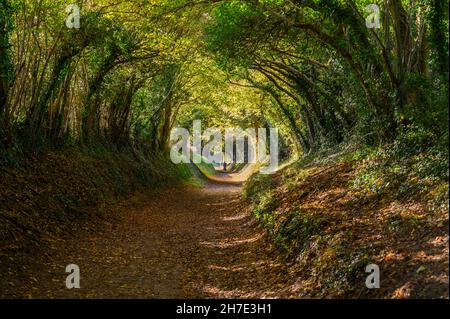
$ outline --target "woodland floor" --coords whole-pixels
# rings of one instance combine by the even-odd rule
[[[58,236],[41,241],[40,251],[29,250],[22,258],[19,254],[4,254],[0,280],[0,297],[15,298],[293,298],[317,296],[320,286],[308,271],[317,259],[312,248],[309,255],[302,254],[301,262],[288,262],[272,244],[272,240],[254,217],[248,203],[242,200],[242,188],[230,175],[222,174],[216,182],[208,182],[202,187],[189,185],[172,187],[157,191],[141,192],[109,208],[105,217],[83,224],[64,238]],[[356,213],[348,204],[353,195],[345,186],[353,171],[351,165],[337,165],[332,168],[320,168],[292,192],[278,189],[280,204],[301,207],[308,206],[311,211],[319,210],[328,214],[330,229],[339,235],[342,229],[352,233],[351,247],[367,242],[375,236],[379,260],[374,260],[385,266],[384,288],[373,294],[358,293],[365,289],[363,279],[355,283],[358,289],[349,294],[340,295],[355,298],[387,298],[432,297],[448,298],[448,213],[433,217],[434,224],[398,235],[386,235],[383,230],[384,221],[380,216],[387,208],[375,201],[359,205]],[[65,270],[68,264],[78,264],[81,272],[81,289],[66,289],[65,282],[67,274]],[[397,203],[405,210],[422,212],[421,206]],[[342,256],[330,256],[338,262]],[[324,297],[334,297],[325,293]]]
[[[22,278],[30,277],[26,284],[18,282],[14,283],[16,297],[43,298],[229,298],[289,297],[286,281],[289,277],[287,267],[278,261],[277,254],[265,237],[263,231],[251,217],[241,200],[241,187],[234,185],[209,183],[203,188],[170,188],[158,194],[137,195],[132,200],[134,208],[124,214],[119,222],[99,225],[94,233],[90,231],[76,238],[53,245],[53,251],[58,252],[51,262],[36,266],[24,271]],[[81,289],[68,290],[65,286],[65,266],[72,263],[80,266],[81,278]],[[28,290],[20,292],[17,288],[27,286]]]

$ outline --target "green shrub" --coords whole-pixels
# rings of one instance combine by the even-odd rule
[[[255,174],[244,184],[244,188],[243,193],[244,198],[253,201],[257,201],[259,195],[271,190],[274,186],[274,181],[270,175],[260,174]]]
[[[296,255],[303,251],[313,237],[321,235],[321,231],[326,224],[326,219],[316,214],[313,214],[307,211],[299,210],[301,211],[293,211],[288,213],[286,218],[279,226],[275,233],[275,242],[287,253]]]
[[[365,153],[366,157],[361,159],[362,153],[355,154],[362,160],[362,165],[353,181],[353,188],[365,193],[380,194],[391,192],[398,198],[428,194],[432,188],[444,181],[447,181],[449,176],[448,151],[448,145],[440,138],[436,136],[431,132],[419,127],[410,127],[401,132],[395,142],[378,149],[374,149]]]

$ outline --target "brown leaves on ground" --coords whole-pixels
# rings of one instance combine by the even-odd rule
[[[69,237],[52,236],[43,241],[47,246],[37,251],[32,246],[22,260],[16,249],[2,249],[2,279],[0,283],[2,297],[99,298],[288,298],[332,297],[371,298],[448,297],[448,211],[433,216],[422,199],[395,200],[388,195],[368,198],[352,190],[349,184],[355,173],[355,163],[348,163],[311,167],[305,175],[284,171],[274,177],[275,189],[269,194],[276,199],[274,230],[288,220],[287,213],[299,213],[298,226],[290,243],[298,249],[286,259],[271,244],[271,239],[254,219],[246,202],[241,199],[242,189],[238,186],[210,183],[204,188],[181,187],[137,195],[114,206],[105,204],[106,216],[122,216],[109,221],[97,219],[90,223],[79,222],[79,227]],[[381,289],[370,290],[365,287],[365,265],[376,262],[381,268]],[[81,289],[65,289],[65,266],[73,263],[79,265],[81,270]]]
[[[295,170],[280,173],[274,177],[276,188],[271,193],[276,203],[273,214],[275,218],[274,230],[275,234],[289,214],[293,212],[301,217],[306,215],[315,220],[321,220],[320,227],[313,232],[302,248],[294,252],[296,262],[292,269],[302,278],[302,284],[295,289],[295,294],[303,297],[398,298],[448,297],[449,288],[448,265],[448,210],[438,212],[429,208],[426,199],[410,194],[405,200],[397,199],[395,195],[389,193],[370,195],[359,193],[351,188],[351,180],[355,176],[358,163],[352,162],[345,162],[337,164],[311,167],[302,172]],[[378,264],[381,270],[381,289],[370,290],[365,287],[365,266],[370,263]]]
[[[67,149],[63,152],[52,152],[36,155],[29,155],[14,167],[0,166],[0,274],[0,296],[12,296],[23,287],[37,284],[36,268],[49,262],[64,251],[64,241],[77,236],[81,233],[95,232],[98,225],[110,222],[115,222],[118,216],[110,213],[117,210],[119,216],[124,210],[110,209],[128,195],[142,189],[148,189],[151,183],[163,185],[161,164],[156,161],[150,167],[147,159],[140,160],[125,154],[109,153],[96,156],[76,150]],[[27,282],[22,277],[32,272]],[[166,174],[166,181],[170,181],[170,174]]]
[[[87,231],[59,246],[58,252],[44,265],[37,265],[24,273],[23,281],[16,282],[10,292],[14,297],[87,298],[199,298],[205,297],[233,298],[290,297],[287,290],[288,267],[278,261],[277,256],[261,229],[250,216],[240,197],[240,186],[209,184],[206,188],[176,188],[168,189],[159,194],[143,194],[134,198],[134,203],[124,210],[120,222],[100,225],[95,232]],[[72,263],[79,265],[81,270],[81,289],[69,290],[65,288],[65,266]],[[22,284],[32,277],[37,279],[29,285]]]

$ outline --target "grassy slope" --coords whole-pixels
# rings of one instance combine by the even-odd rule
[[[435,152],[431,149],[411,151],[403,154],[393,144],[392,147],[368,152],[303,160],[284,169],[274,176],[255,176],[245,185],[245,196],[250,200],[254,214],[260,220],[300,277],[301,284],[298,290],[298,296],[319,297],[372,297],[395,298],[420,297],[448,297],[448,155]],[[369,290],[365,287],[365,266],[373,262],[381,267],[381,289]],[[439,171],[435,174],[436,168],[443,165]]]
[[[201,158],[201,162],[199,163],[195,163],[196,167],[200,170],[201,173],[207,177],[216,175],[215,174],[215,169],[213,165],[209,163],[207,158],[202,156]],[[194,156],[199,156],[195,154],[194,154]]]

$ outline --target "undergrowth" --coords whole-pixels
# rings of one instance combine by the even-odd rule
[[[383,259],[398,250],[399,255],[411,256],[418,254],[427,241],[449,234],[445,227],[448,222],[448,211],[449,177],[447,136],[439,136],[417,127],[410,127],[401,132],[394,143],[377,147],[344,147],[309,155],[274,175],[254,175],[244,186],[243,196],[248,200],[255,217],[263,226],[280,252],[298,268],[306,283],[315,286],[313,295],[304,292],[305,296],[322,297],[361,297],[402,296],[394,289],[397,282],[410,282],[430,281],[428,289],[416,291],[417,296],[432,294],[448,294],[448,285],[441,286],[419,270],[431,268],[445,269],[445,259],[437,266],[425,259],[403,264],[392,265],[391,286],[374,292],[368,292],[364,285],[364,267],[371,262],[382,263]],[[390,259],[383,264],[398,263]],[[403,269],[400,273],[393,268]],[[427,292],[434,289],[439,292]]]

